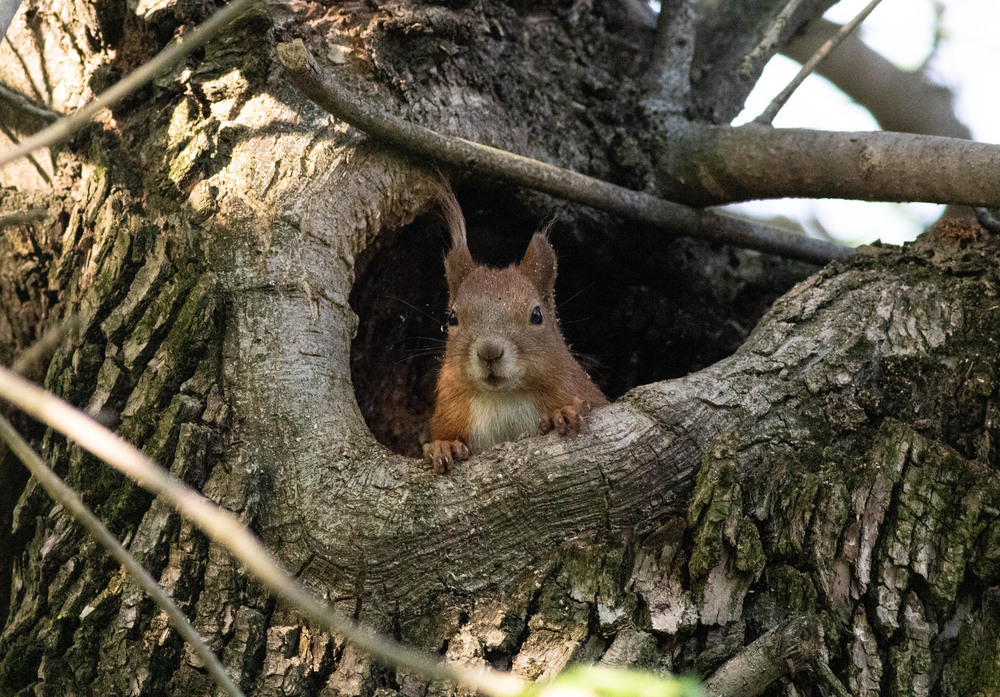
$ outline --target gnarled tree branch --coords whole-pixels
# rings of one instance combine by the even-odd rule
[[[429,157],[439,164],[460,167],[587,205],[622,214],[660,227],[670,234],[695,237],[817,263],[845,258],[853,252],[849,248],[823,241],[807,238],[721,214],[703,211],[618,186],[542,162],[458,138],[445,136],[395,118],[351,94],[332,76],[322,71],[306,50],[301,40],[278,46],[279,56],[296,86],[306,95],[329,113],[380,139],[411,152]]]
[[[773,129],[751,125],[735,128],[689,124],[676,130],[662,144],[662,156],[659,166],[659,185],[664,196],[700,205],[720,204],[757,199],[791,197],[855,199],[873,201],[913,201],[995,207],[1000,205],[1000,146],[944,137],[884,132],[834,132],[804,129]]]

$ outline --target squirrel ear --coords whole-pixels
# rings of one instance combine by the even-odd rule
[[[466,228],[464,217],[453,191],[445,181],[441,188],[439,199],[442,214],[447,225],[452,244],[444,260],[446,276],[450,295],[453,299],[459,287],[467,274],[475,265],[467,245]]]
[[[552,299],[554,295],[554,285],[556,276],[557,264],[555,252],[547,238],[546,232],[542,231],[534,234],[521,262],[518,269],[531,281],[545,299]]]

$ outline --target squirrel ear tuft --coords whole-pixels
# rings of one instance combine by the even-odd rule
[[[451,241],[451,247],[445,258],[445,270],[450,296],[454,298],[458,289],[465,277],[475,265],[467,245],[466,228],[464,217],[459,204],[450,185],[446,181],[442,181],[439,197],[441,212],[446,223]]]
[[[552,300],[554,296],[554,286],[557,268],[557,262],[554,250],[547,238],[546,231],[535,233],[531,240],[519,266],[520,271],[531,281],[545,300]]]
[[[467,246],[460,247],[452,248],[445,257],[444,261],[446,278],[449,290],[449,296],[454,299],[460,286],[465,278],[475,265]]]

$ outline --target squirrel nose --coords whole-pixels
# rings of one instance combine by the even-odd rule
[[[499,342],[491,341],[485,341],[477,347],[476,352],[480,359],[487,362],[495,361],[502,357],[504,353],[504,348]]]

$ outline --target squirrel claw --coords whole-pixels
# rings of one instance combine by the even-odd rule
[[[570,434],[577,434],[582,430],[583,417],[591,411],[591,405],[578,398],[574,398],[573,403],[555,410],[549,415],[541,420],[539,425],[542,435],[555,430],[561,437]]]
[[[467,460],[471,454],[467,445],[460,440],[438,440],[423,444],[423,454],[425,459],[432,467],[435,474],[449,474],[452,470],[454,462]]]

